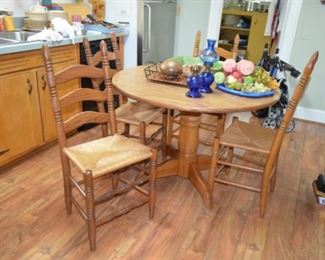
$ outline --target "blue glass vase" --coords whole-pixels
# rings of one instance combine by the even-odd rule
[[[200,69],[200,67],[195,65],[191,67],[192,75],[187,78],[187,85],[189,89],[189,90],[186,94],[186,96],[193,98],[198,98],[202,96],[199,90],[202,86],[202,79],[198,73]]]
[[[202,85],[200,89],[198,90],[202,93],[212,93],[213,91],[210,87],[210,86],[214,81],[214,76],[209,69],[209,67],[207,67],[206,71],[202,72],[200,75],[200,76],[202,80]]]
[[[202,79],[202,87],[200,88],[200,92],[203,93],[212,93],[213,91],[210,87],[210,86],[214,81],[214,76],[210,70],[210,69],[213,65],[213,64],[219,60],[219,57],[215,50],[215,46],[216,40],[213,40],[207,39],[207,48],[203,50],[200,54],[200,58],[203,62],[205,67],[205,71],[200,74],[200,76]]]
[[[214,66],[212,65],[219,60],[219,57],[215,50],[215,46],[216,40],[213,40],[207,39],[207,48],[202,51],[199,56],[202,61],[204,64],[205,65],[210,67]]]

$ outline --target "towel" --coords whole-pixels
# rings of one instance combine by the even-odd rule
[[[38,33],[28,37],[27,40],[28,41],[40,41],[38,40],[45,41],[61,41],[63,38],[63,36],[59,33],[50,28],[50,29],[45,28],[40,32]]]

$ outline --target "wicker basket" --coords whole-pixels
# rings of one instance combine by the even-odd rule
[[[28,18],[24,18],[24,29],[31,30],[35,30],[39,31],[44,29],[44,27],[49,27],[49,21],[45,20],[47,21],[34,21]]]

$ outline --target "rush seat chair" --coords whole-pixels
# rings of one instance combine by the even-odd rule
[[[273,130],[254,124],[239,121],[237,118],[233,118],[233,122],[220,137],[216,137],[214,141],[212,159],[210,171],[208,179],[208,188],[210,193],[213,194],[214,187],[214,183],[218,183],[230,185],[252,191],[261,193],[260,198],[260,216],[263,217],[266,210],[269,193],[274,191],[276,181],[278,157],[286,130],[290,121],[310,79],[313,70],[318,58],[318,52],[314,52],[304,69],[304,71],[289,103],[288,108],[281,122],[280,126],[277,130]],[[229,178],[229,167],[239,169],[239,173],[254,173],[261,179],[259,187],[254,187],[250,185],[241,183],[233,178]],[[236,150],[243,151],[248,151],[262,157],[260,161],[263,165],[256,167],[244,163],[245,160],[233,161],[234,153]],[[219,154],[221,147],[226,148],[226,153],[222,155]]]
[[[154,214],[157,151],[135,140],[130,139],[117,133],[116,117],[113,102],[113,88],[110,77],[109,66],[109,54],[104,40],[101,44],[102,68],[97,68],[87,65],[72,65],[59,72],[54,72],[51,60],[50,50],[46,44],[43,48],[43,54],[48,83],[50,90],[51,101],[56,123],[63,176],[65,202],[67,213],[71,214],[73,204],[87,224],[90,249],[95,251],[96,245],[96,228],[144,204],[149,202],[149,215],[151,219]],[[86,123],[104,124],[109,131],[110,135],[105,130],[103,137],[92,141],[84,142],[70,146],[66,134]],[[74,115],[70,118],[63,120],[61,111],[63,107],[86,100],[91,100],[97,102],[107,101],[109,111],[85,111]],[[59,84],[84,77],[100,82],[104,77],[105,86],[104,90],[84,88],[74,90],[59,98],[58,94]],[[99,205],[104,206],[103,202],[121,206],[103,217],[97,210]],[[134,191],[138,196],[135,203],[123,204],[120,200],[116,201],[117,198],[122,199],[130,191]],[[102,185],[99,190],[95,188],[105,180],[109,181],[109,185]],[[145,169],[141,166],[149,160],[151,163],[149,169]],[[125,170],[132,168],[133,169],[129,175],[125,176]],[[103,193],[97,196],[98,191]],[[104,186],[105,192],[101,192]],[[144,199],[139,200],[139,196]]]
[[[120,106],[115,110],[117,122],[120,122],[124,124],[124,136],[136,138],[142,143],[150,145],[155,141],[159,134],[161,134],[160,144],[155,147],[162,151],[162,157],[165,158],[165,152],[167,133],[167,109],[158,108],[141,102],[126,102],[126,98],[124,97],[114,89],[114,94],[118,94]],[[115,63],[115,68],[109,67],[109,74],[111,79],[114,74],[122,69],[121,57],[115,33],[111,34],[112,50],[108,54],[109,64]],[[93,66],[98,66],[101,62],[101,56],[99,52],[92,54],[89,42],[87,38],[84,38],[83,43],[84,48],[88,65]],[[134,126],[139,130],[139,135],[130,135],[130,126]],[[93,80],[92,84],[95,89],[99,89],[100,82]],[[150,127],[154,130],[148,138],[146,134],[148,127]],[[104,108],[102,104],[98,104],[99,109],[103,110]],[[160,118],[162,116],[162,122],[157,122]]]

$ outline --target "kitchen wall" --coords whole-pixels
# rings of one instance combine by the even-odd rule
[[[198,1],[190,0],[178,0],[178,6],[176,20],[174,54],[175,56],[180,55],[192,55],[193,51],[195,36],[196,32],[200,29],[202,33],[201,38],[201,49],[206,45],[205,41],[208,27],[209,17],[210,4],[211,0],[202,0]]]
[[[28,10],[30,6],[35,5],[37,2],[37,0],[0,0],[0,8],[4,8],[9,9],[9,10],[14,12],[13,16],[17,16],[21,17],[24,16],[25,12],[25,10]]]
[[[316,120],[325,123],[325,5],[318,0],[303,0],[297,29],[290,59],[290,63],[299,69],[302,70],[307,61],[307,60],[314,51],[319,50],[320,53],[319,58],[312,76],[311,81],[297,111],[296,115],[299,117],[311,120]]]
[[[30,9],[28,8],[34,5],[38,2],[41,2],[41,0],[0,0],[0,8],[5,8],[10,10],[14,12],[13,16],[14,15],[16,17],[21,17],[25,15],[25,10],[26,10]],[[51,2],[56,3],[72,3],[77,1],[75,0],[54,0]]]

